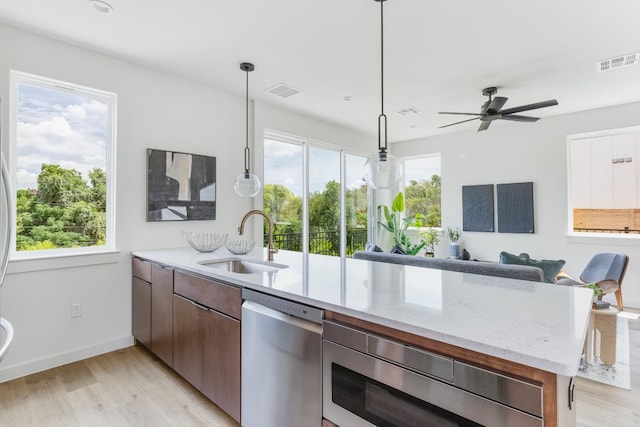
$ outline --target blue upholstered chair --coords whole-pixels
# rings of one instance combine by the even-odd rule
[[[570,285],[582,285],[590,283],[596,283],[602,290],[604,295],[615,292],[615,296],[617,301],[618,309],[623,311],[623,304],[621,290],[621,286],[628,264],[629,258],[626,254],[620,253],[599,253],[594,255],[580,275],[580,282],[574,280],[570,278],[562,278],[558,280],[557,284]]]

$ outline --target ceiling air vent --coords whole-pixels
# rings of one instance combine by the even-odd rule
[[[628,66],[635,65],[640,59],[640,53],[634,53],[607,59],[597,62],[597,72],[607,71]]]
[[[396,113],[402,116],[407,116],[416,115],[420,113],[420,111],[418,108],[414,107],[409,107],[397,111]]]
[[[284,83],[280,83],[276,85],[265,90],[265,92],[278,96],[282,98],[288,98],[301,92],[301,91],[290,86]]]

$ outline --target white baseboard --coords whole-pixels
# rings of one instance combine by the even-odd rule
[[[116,350],[130,346],[134,344],[134,340],[133,336],[126,336],[117,339],[73,350],[69,352],[63,353],[17,365],[15,365],[0,369],[0,383],[8,381],[28,375],[74,362]]]

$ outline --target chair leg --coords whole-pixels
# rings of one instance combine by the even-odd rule
[[[615,292],[615,296],[617,301],[618,309],[619,311],[623,311],[623,305],[621,292],[621,288],[620,288]]]

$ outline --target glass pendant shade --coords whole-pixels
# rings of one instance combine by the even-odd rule
[[[377,154],[374,156],[369,158],[365,165],[365,182],[374,189],[391,189],[398,185],[403,175],[403,167],[396,157],[388,154],[386,156],[386,160],[381,160],[379,155]]]
[[[237,176],[234,185],[234,189],[237,194],[242,197],[252,197],[256,196],[259,192],[261,188],[261,182],[259,178],[254,174],[250,172],[246,172],[241,174]]]

